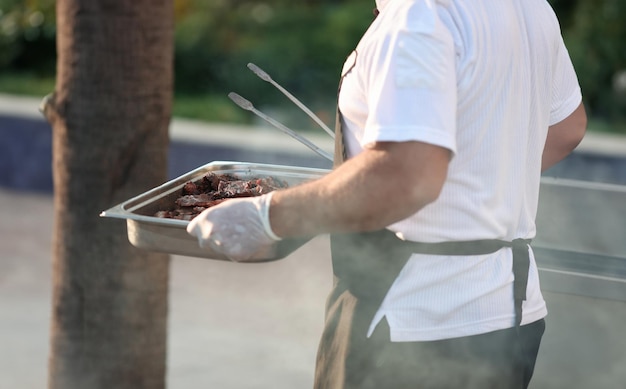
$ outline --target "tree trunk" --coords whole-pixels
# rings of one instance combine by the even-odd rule
[[[51,330],[51,355],[49,367],[49,389],[130,388],[165,388],[167,312],[169,256],[138,250],[128,243],[124,221],[99,218],[100,211],[167,181],[168,134],[173,84],[173,0],[57,0],[57,82],[55,90],[43,109],[53,128],[54,228],[53,278],[53,306]]]

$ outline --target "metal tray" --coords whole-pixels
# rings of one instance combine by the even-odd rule
[[[221,174],[232,174],[243,179],[272,176],[286,181],[291,187],[310,180],[321,177],[330,171],[323,169],[266,164],[223,161],[214,161],[115,206],[101,213],[100,216],[123,219],[127,220],[127,234],[130,243],[136,247],[148,250],[188,256],[220,260],[228,260],[224,256],[209,249],[200,248],[196,239],[185,231],[189,221],[161,218],[153,216],[157,211],[167,209],[172,207],[176,198],[180,196],[183,187],[187,182],[199,180],[206,174],[210,172]],[[285,239],[278,242],[267,251],[257,253],[252,259],[257,262],[277,260],[285,257],[307,242],[310,238],[301,239]]]

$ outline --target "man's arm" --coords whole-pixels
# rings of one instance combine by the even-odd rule
[[[568,155],[576,148],[583,138],[586,131],[587,123],[587,118],[584,106],[582,102],[575,111],[562,121],[553,125],[549,128],[542,158],[542,171],[544,171],[563,159]]]
[[[425,143],[413,141],[409,142],[378,142],[346,162],[323,178],[290,189],[278,191],[273,196],[270,211],[270,222],[272,229],[278,236],[285,237],[315,235],[320,233],[366,231],[379,229],[410,216],[438,197],[446,177],[450,153],[447,149]]]

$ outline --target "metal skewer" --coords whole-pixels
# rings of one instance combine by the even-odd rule
[[[256,65],[252,63],[248,63],[247,67],[257,75],[261,79],[270,83],[278,89],[294,103],[300,108],[312,119],[320,126],[334,139],[335,136],[333,131],[316,115],[302,103],[294,96],[277,83],[264,71]]]
[[[234,92],[229,92],[228,97],[239,106],[244,109],[252,112],[288,135],[292,137],[318,154],[323,157],[332,162],[333,160],[333,156],[320,148],[307,139],[285,126],[281,123],[263,113],[255,108],[251,102]]]

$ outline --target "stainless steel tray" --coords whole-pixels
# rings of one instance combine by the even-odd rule
[[[285,180],[291,187],[327,174],[330,170],[323,169],[277,165],[240,162],[220,161],[214,161],[115,206],[101,213],[100,216],[123,219],[127,221],[127,233],[130,243],[138,248],[181,255],[220,260],[228,260],[224,256],[208,249],[200,248],[196,239],[185,231],[189,221],[161,218],[153,216],[157,211],[171,208],[176,198],[180,196],[183,187],[187,182],[199,180],[206,174],[210,172],[221,174],[232,174],[243,179],[271,176]],[[258,253],[252,259],[258,262],[275,260],[283,258],[288,255],[307,242],[309,238],[302,239],[285,239],[278,242],[267,251]]]

